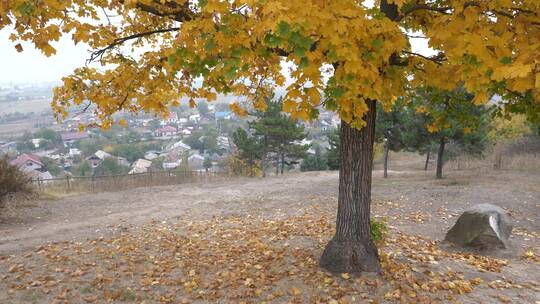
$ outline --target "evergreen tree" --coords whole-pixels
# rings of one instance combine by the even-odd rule
[[[204,167],[206,172],[208,172],[211,167],[212,169],[212,162],[209,156],[207,155],[205,155],[203,163],[203,167]]]
[[[261,160],[262,156],[262,148],[261,146],[254,137],[249,135],[244,129],[238,128],[233,134],[233,141],[237,148],[239,152],[239,156],[242,160],[246,162],[249,167],[250,171],[250,176],[254,176],[254,168],[259,160]]]
[[[323,157],[320,146],[318,145],[314,145],[315,154],[314,155],[310,155],[306,158],[305,158],[300,167],[301,171],[319,171],[326,170],[327,168],[327,161],[325,157]]]
[[[460,87],[452,91],[446,91],[425,87],[416,91],[408,105],[409,108],[406,113],[412,116],[407,121],[406,129],[409,134],[405,136],[407,142],[417,149],[430,152],[437,144],[437,166],[436,175],[438,179],[442,178],[442,173],[444,162],[449,157],[445,153],[448,144],[452,145],[457,152],[481,155],[486,147],[488,141],[487,137],[491,110],[483,105],[476,105],[472,102],[474,95],[470,94]]]
[[[197,103],[197,109],[201,116],[207,116],[209,112],[208,104],[206,102],[202,101]]]
[[[329,147],[327,150],[327,165],[330,170],[338,170],[340,167],[341,160],[340,153],[340,134],[339,129],[335,129],[332,133],[328,134],[327,138],[328,138]]]
[[[298,143],[307,137],[303,124],[299,125],[296,120],[282,112],[283,103],[281,99],[275,100],[269,98],[265,100],[266,104],[266,111],[256,111],[253,115],[257,118],[248,125],[252,129],[255,136],[262,147],[262,152],[263,170],[267,160],[274,160],[276,167],[276,174],[283,174],[285,165],[290,166],[299,163],[299,160],[305,158],[307,150],[309,146]]]
[[[384,143],[384,151],[383,155],[384,161],[384,178],[388,178],[388,163],[389,151],[397,152],[402,149],[403,145],[404,114],[401,110],[403,106],[403,101],[399,99],[389,111],[384,111],[383,107],[379,104],[377,104],[377,113],[375,133],[375,141]]]

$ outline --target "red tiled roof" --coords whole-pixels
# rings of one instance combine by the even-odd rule
[[[70,133],[65,133],[61,135],[63,141],[75,140],[79,140],[83,139],[88,138],[88,134],[87,133],[75,132],[68,132]]]
[[[23,165],[28,161],[31,161],[41,166],[43,166],[43,162],[42,164],[41,159],[39,156],[31,154],[21,154],[23,155],[19,155],[16,159],[11,162],[11,164],[19,167]]]

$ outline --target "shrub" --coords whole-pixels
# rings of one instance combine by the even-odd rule
[[[8,158],[6,154],[0,160],[0,208],[4,206],[8,199],[12,196],[19,193],[28,194],[32,192],[31,182],[31,178],[21,171],[15,166],[11,165]]]
[[[387,231],[388,231],[388,227],[385,221],[381,219],[382,220],[371,219],[371,237],[375,244],[379,244],[385,239]]]

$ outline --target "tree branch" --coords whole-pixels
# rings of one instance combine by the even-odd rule
[[[87,60],[87,64],[92,62],[96,60],[97,58],[101,59],[105,52],[117,46],[122,44],[127,41],[159,33],[164,33],[168,32],[177,31],[181,29],[178,27],[174,27],[172,28],[162,29],[145,32],[139,33],[124,37],[115,39],[112,43],[105,47],[101,49],[92,52],[89,59]]]
[[[441,65],[441,63],[447,60],[442,52],[435,56],[426,56],[418,53],[406,51],[402,51],[402,53],[404,53],[410,55],[419,57],[433,62],[439,65]]]
[[[147,4],[137,0],[136,7],[141,10],[154,15],[164,17],[168,17],[174,20],[179,22],[183,22],[193,20],[195,15],[193,11],[189,7],[189,1],[187,1],[182,5],[172,1],[166,1],[163,3],[159,0],[153,0],[153,3],[157,6]],[[122,0],[119,2],[124,3],[124,0]]]

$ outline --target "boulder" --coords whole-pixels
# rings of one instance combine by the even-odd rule
[[[512,230],[512,225],[509,217],[503,209],[497,206],[489,204],[479,204],[465,211],[458,219],[452,228],[446,234],[445,240],[461,247],[476,247],[481,249],[496,248],[508,248],[508,239]]]

